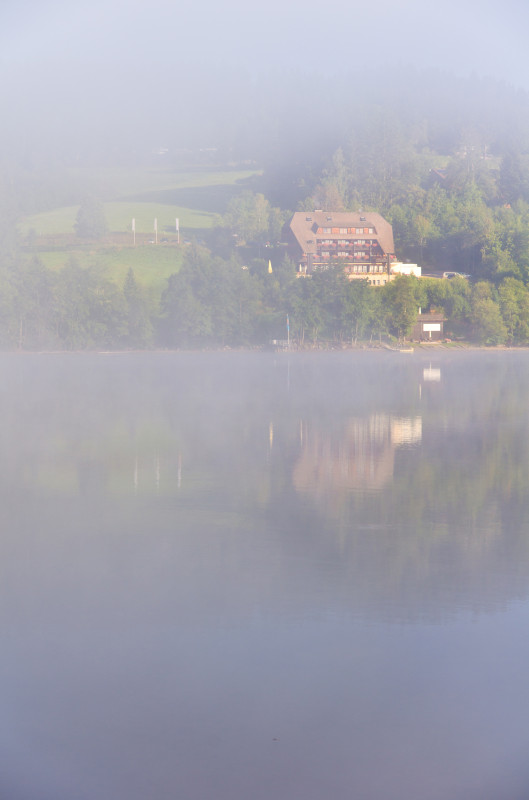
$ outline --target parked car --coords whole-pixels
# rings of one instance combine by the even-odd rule
[[[447,271],[445,272],[444,272],[442,277],[448,279],[452,279],[456,277],[461,277],[467,279],[471,276],[470,275],[453,271]]]

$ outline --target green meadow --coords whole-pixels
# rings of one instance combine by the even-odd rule
[[[154,232],[154,220],[157,219],[159,233],[168,232],[175,233],[176,221],[178,217],[181,234],[187,232],[192,233],[197,229],[208,229],[222,221],[219,213],[201,211],[170,204],[123,201],[103,203],[109,232],[114,233],[131,232],[132,242],[132,219],[135,218],[136,238],[138,243],[144,238],[149,240]],[[57,236],[74,234],[76,217],[79,205],[55,209],[25,218],[20,227],[21,234],[26,237],[31,230],[38,236]]]
[[[94,267],[120,286],[124,283],[127,272],[132,267],[137,282],[158,294],[163,290],[168,277],[179,269],[185,247],[147,245],[132,247],[112,247],[93,249],[66,249],[58,251],[40,251],[38,256],[44,265],[51,270],[60,270],[73,258],[82,267]]]
[[[75,225],[78,205],[67,206],[28,216],[22,220],[19,230],[28,254],[39,258],[47,268],[61,270],[72,257],[82,266],[96,266],[112,280],[121,285],[129,268],[133,268],[137,282],[157,292],[161,291],[168,276],[178,270],[187,242],[220,223],[230,199],[251,186],[260,173],[256,170],[201,169],[177,171],[167,169],[115,169],[91,171],[74,170],[70,177],[76,186],[81,187],[80,196],[92,194],[102,201],[108,227],[109,235],[100,241],[88,242],[75,239]],[[176,244],[176,222],[178,218],[180,231],[180,246]],[[131,226],[135,219],[135,244]],[[156,245],[155,221],[158,232]]]

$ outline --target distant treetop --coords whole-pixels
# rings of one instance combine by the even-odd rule
[[[87,196],[82,202],[76,217],[75,229],[77,236],[83,238],[98,239],[105,235],[107,231],[107,224],[104,212],[103,205],[95,198],[91,196]]]

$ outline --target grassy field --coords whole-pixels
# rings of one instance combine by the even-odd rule
[[[154,218],[158,219],[159,231],[162,227],[174,230],[175,218],[179,218],[181,229],[208,228],[218,223],[230,199],[249,186],[253,178],[261,173],[256,170],[202,170],[180,172],[147,169],[143,170],[99,170],[90,181],[88,176],[78,176],[79,185],[90,188],[90,192],[102,200],[110,231],[130,231],[132,218],[136,218],[136,231],[153,232]],[[25,237],[31,229],[39,235],[73,234],[78,205],[73,205],[26,217],[20,225],[21,234]]]
[[[179,270],[185,247],[168,247],[151,245],[147,246],[124,248],[105,248],[89,250],[66,250],[42,252],[38,254],[40,259],[46,267],[54,271],[62,269],[73,257],[81,267],[96,267],[106,273],[108,277],[122,287],[129,267],[133,269],[137,282],[158,294],[165,288],[167,278]]]
[[[83,266],[96,265],[107,273],[110,279],[121,285],[128,269],[132,267],[139,283],[157,292],[162,290],[169,275],[178,271],[186,241],[219,223],[230,199],[251,186],[251,182],[260,174],[257,170],[223,170],[202,168],[182,171],[149,168],[132,170],[118,169],[93,171],[79,170],[72,173],[73,181],[102,200],[109,231],[120,243],[112,245],[109,240],[90,243],[76,241],[74,234],[78,205],[64,207],[26,217],[19,226],[21,236],[27,243],[26,253],[37,257],[50,269],[59,270],[73,257]],[[176,219],[179,220],[181,246],[175,246]],[[155,218],[158,226],[158,245],[153,245]],[[132,222],[135,218],[136,244],[133,248]],[[170,244],[161,243],[164,238],[169,239]]]
[[[133,217],[136,222],[137,244],[142,238],[149,240],[154,231],[154,220],[157,219],[159,235],[165,231],[175,232],[175,219],[178,218],[182,235],[191,234],[197,229],[209,228],[219,223],[221,218],[219,214],[160,203],[128,202],[111,202],[103,204],[109,232],[131,232]],[[79,206],[70,206],[27,217],[20,226],[21,235],[26,237],[31,230],[38,236],[56,236],[73,234],[77,214]]]

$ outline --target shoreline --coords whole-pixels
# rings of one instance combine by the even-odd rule
[[[448,353],[466,353],[470,352],[495,353],[513,353],[529,351],[529,345],[512,346],[500,345],[482,345],[460,342],[424,342],[420,343],[414,342],[400,345],[380,344],[364,344],[337,346],[316,345],[307,347],[277,348],[260,346],[256,347],[180,348],[171,349],[165,348],[100,350],[96,349],[76,350],[29,350],[17,349],[1,351],[1,355],[10,356],[52,355],[85,355],[117,356],[130,355],[157,355],[213,353],[255,353],[282,355],[329,353],[402,353],[406,354],[439,352]]]

